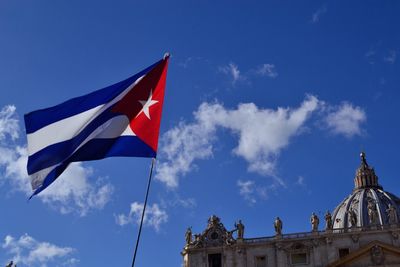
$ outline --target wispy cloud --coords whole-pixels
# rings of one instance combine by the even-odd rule
[[[197,205],[196,200],[193,198],[183,198],[175,191],[176,192],[171,191],[172,195],[167,197],[161,198],[160,204],[164,207],[170,207],[175,208],[179,207],[180,208],[192,209],[196,207]]]
[[[305,185],[305,181],[304,177],[300,175],[301,176],[298,176],[296,183],[296,185],[304,186]]]
[[[336,134],[343,135],[349,138],[357,135],[361,135],[362,133],[361,125],[366,121],[367,117],[365,111],[361,107],[355,106],[347,102],[345,102],[338,106],[332,106],[328,108],[328,112],[324,120],[326,126],[332,133]]]
[[[321,16],[327,12],[327,7],[325,6],[323,6],[321,7],[315,11],[312,15],[311,21],[312,23],[316,23],[320,21]]]
[[[264,64],[260,66],[255,70],[255,72],[257,75],[264,76],[272,78],[276,78],[278,75],[274,64]]]
[[[397,54],[398,54],[396,50],[389,50],[386,56],[383,57],[384,61],[388,63],[393,64],[395,63],[397,58]]]
[[[46,267],[48,264],[52,266],[57,266],[61,265],[66,266],[74,266],[80,261],[77,259],[71,256],[76,253],[76,250],[70,247],[62,247],[46,242],[41,242],[36,240],[27,234],[23,234],[20,238],[16,239],[10,235],[6,236],[2,245],[2,249],[11,257],[10,259],[19,266],[22,264],[25,266],[35,267],[34,266]]]
[[[367,59],[368,63],[372,65],[375,64],[375,58],[376,52],[374,48],[370,48],[365,54],[365,58]]]
[[[161,141],[161,158],[155,177],[170,187],[177,187],[179,183],[179,177],[183,176],[195,168],[194,162],[199,159],[210,158],[213,154],[213,142],[217,139],[216,132],[217,128],[224,128],[229,130],[238,141],[238,146],[232,150],[234,154],[248,161],[248,171],[274,177],[277,183],[284,184],[281,180],[274,175],[276,160],[282,149],[289,145],[290,140],[300,133],[305,123],[310,116],[318,107],[318,98],[309,95],[298,108],[279,108],[275,110],[258,108],[254,103],[239,104],[237,109],[228,109],[219,103],[202,103],[194,114],[195,119],[194,123],[182,123],[163,134]]]
[[[162,224],[168,222],[168,216],[167,211],[163,209],[156,203],[152,205],[147,205],[145,215],[143,221],[144,225],[152,227],[157,231],[159,231]],[[130,207],[130,211],[127,215],[123,214],[119,214],[115,216],[116,222],[118,225],[123,226],[127,224],[133,223],[140,224],[141,217],[143,208],[143,203],[133,202]]]
[[[238,65],[237,65],[233,63],[228,63],[230,64],[223,66],[218,67],[218,71],[228,76],[230,79],[232,86],[236,86],[238,82],[246,82],[244,81],[250,82],[249,79],[254,76],[259,76],[271,78],[275,78],[279,75],[274,64],[269,63],[265,63],[256,67],[243,72],[239,69]]]
[[[246,79],[245,76],[242,75],[241,72],[236,64],[232,63],[227,64],[229,65],[224,66],[220,66],[218,69],[220,72],[225,74],[229,76],[231,80],[232,85],[235,85],[238,81],[242,81]]]
[[[196,56],[192,56],[185,58],[185,59],[178,62],[178,66],[182,67],[182,68],[186,69],[197,63],[210,63],[208,59],[202,57]]]
[[[185,69],[188,68],[188,67],[190,63],[191,61],[192,63],[193,57],[189,57],[187,58],[183,61],[182,61],[177,64]]]
[[[256,185],[255,181],[251,180],[241,181],[243,180],[239,180],[237,181],[237,185],[239,188],[239,193],[243,198],[245,200],[251,205],[255,204],[257,201],[257,199],[266,199],[268,196],[267,192],[267,188],[263,186],[260,186]]]
[[[385,48],[381,41],[377,43],[372,45],[371,45],[370,49],[365,53],[365,57],[368,63],[372,65],[379,63],[382,61],[386,63],[393,64],[397,61],[398,55],[398,50],[396,49],[391,49]]]
[[[73,163],[67,169],[52,185],[36,197],[63,214],[67,213],[76,212],[82,216],[86,215],[90,210],[97,209],[102,209],[110,199],[113,191],[113,186],[106,182],[106,178],[98,178],[95,184],[89,183],[89,177],[93,175],[93,169],[84,167],[82,163]],[[28,196],[32,194],[29,177],[26,169],[28,154],[26,147],[17,145],[15,141],[19,134],[19,123],[14,106],[6,106],[0,113],[0,121],[3,126],[0,129],[0,180],[11,186],[11,192],[16,191],[21,192]]]

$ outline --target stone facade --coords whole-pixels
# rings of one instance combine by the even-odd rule
[[[287,234],[282,234],[279,216],[275,222],[276,235],[271,237],[249,238],[244,237],[244,226],[240,221],[235,225],[235,229],[228,231],[217,216],[213,215],[209,218],[207,228],[201,233],[193,236],[189,228],[186,236],[186,244],[182,252],[184,267],[265,267],[269,266],[282,267],[290,266],[303,267],[347,266],[352,267],[383,266],[389,267],[400,266],[400,226],[398,218],[400,207],[400,200],[395,196],[385,191],[378,183],[378,179],[373,168],[369,167],[366,161],[364,153],[361,153],[361,166],[356,170],[355,187],[351,195],[337,206],[332,215],[328,212],[325,216],[326,226],[324,231],[314,230],[310,232]],[[314,213],[310,220],[312,225],[319,219]]]

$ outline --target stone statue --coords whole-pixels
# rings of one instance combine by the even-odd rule
[[[282,230],[283,224],[280,218],[278,217],[277,216],[274,222],[274,226],[276,235],[282,235]]]
[[[387,210],[386,211],[388,218],[389,224],[393,224],[397,223],[397,213],[395,208],[390,204],[389,205],[389,206]]]
[[[357,215],[353,208],[351,208],[348,213],[349,219],[351,226],[352,227],[356,227],[357,225]]]
[[[238,230],[237,237],[239,239],[243,239],[244,235],[244,228],[245,228],[240,219],[237,224],[236,222],[235,225],[237,232]]]
[[[369,221],[371,225],[377,225],[379,220],[378,213],[375,202],[373,200],[369,200],[371,201],[368,201],[368,205],[367,205]]]
[[[313,212],[311,216],[310,220],[312,227],[312,231],[318,231],[319,219],[317,215]]]
[[[186,233],[185,232],[186,245],[190,245],[192,242],[192,231],[191,227],[188,227]]]
[[[326,229],[327,230],[332,230],[333,228],[332,216],[330,212],[328,211],[330,210],[328,210],[325,215]]]

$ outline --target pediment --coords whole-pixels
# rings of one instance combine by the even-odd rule
[[[389,244],[378,241],[373,241],[368,244],[338,260],[329,264],[328,267],[351,266],[400,266],[400,248],[393,246]]]

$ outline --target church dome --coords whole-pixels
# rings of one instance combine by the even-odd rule
[[[356,171],[355,180],[354,178],[355,187],[352,193],[347,197],[337,206],[332,215],[333,225],[334,229],[358,227],[370,227],[384,225],[396,224],[398,221],[398,215],[400,211],[400,199],[391,193],[384,191],[382,187],[378,183],[378,178],[373,168],[369,166],[366,160],[365,153],[361,153],[361,162],[360,166]]]

